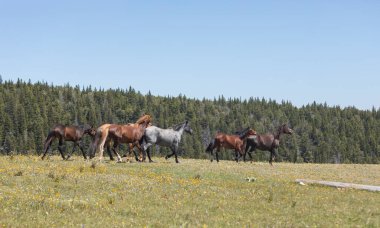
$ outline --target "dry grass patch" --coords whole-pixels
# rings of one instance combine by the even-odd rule
[[[286,226],[380,226],[380,194],[372,192],[307,185],[302,187],[293,181],[298,178],[351,182],[361,184],[380,185],[380,165],[345,165],[276,163],[272,168],[266,163],[237,163],[230,161],[223,161],[218,164],[203,160],[182,159],[180,164],[175,164],[173,160],[166,161],[156,157],[157,163],[118,163],[106,161],[102,163],[87,162],[80,157],[74,157],[74,161],[62,161],[58,156],[42,162],[38,157],[13,156],[12,158],[0,157],[0,225],[15,227],[78,226],[100,227],[105,226],[201,226],[206,225],[210,227],[230,226],[239,227],[252,225],[281,227]],[[247,178],[255,178],[255,181],[247,181]]]

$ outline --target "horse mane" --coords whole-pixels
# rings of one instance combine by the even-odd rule
[[[235,134],[239,136],[239,138],[243,138],[250,129],[250,127],[248,127],[245,129],[240,131],[236,131]]]
[[[149,123],[151,120],[151,116],[149,115],[145,115],[147,114],[144,115],[137,120],[136,123],[137,124],[141,124],[145,122]]]
[[[178,124],[174,126],[173,127],[174,130],[177,131],[182,127],[184,123],[179,123],[181,124]]]
[[[279,138],[281,134],[283,129],[287,124],[281,124],[277,129],[273,135],[276,137],[274,138]]]

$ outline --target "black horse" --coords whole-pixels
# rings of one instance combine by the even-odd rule
[[[71,157],[72,154],[75,150],[78,145],[84,157],[86,159],[87,159],[85,151],[84,152],[83,147],[81,144],[81,140],[85,133],[93,137],[95,136],[96,132],[94,128],[88,125],[72,126],[67,126],[60,124],[58,124],[53,127],[50,131],[44,144],[44,153],[42,157],[42,161],[44,159],[52,143],[55,139],[59,139],[59,144],[58,149],[62,157],[62,159],[67,160]],[[65,158],[63,151],[63,142],[65,141],[71,141],[75,144],[74,145],[72,152]]]
[[[256,150],[257,149],[265,151],[269,151],[271,152],[269,162],[271,166],[274,160],[276,155],[277,155],[276,150],[279,146],[281,133],[282,134],[293,134],[293,130],[286,124],[282,124],[274,133],[260,134],[255,135],[250,137],[247,137],[246,142],[245,153],[243,157],[244,161],[247,153],[247,151],[252,163],[252,157],[251,152]]]

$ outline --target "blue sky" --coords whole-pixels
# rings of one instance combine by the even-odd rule
[[[299,107],[315,101],[329,105],[352,106],[362,109],[380,108],[380,1],[322,1],[298,1],[294,0],[284,1],[77,1],[8,1],[0,0],[0,73],[3,79],[30,79],[34,82],[43,80],[56,85],[67,83],[106,88],[127,88],[131,86],[143,93],[150,91],[155,95],[184,95],[197,98],[213,98],[218,96],[247,98],[251,97],[270,98],[278,101],[287,100]]]

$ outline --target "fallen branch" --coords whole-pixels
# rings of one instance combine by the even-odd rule
[[[380,191],[380,186],[363,185],[359,184],[347,183],[338,182],[324,181],[311,180],[303,179],[296,179],[296,182],[300,184],[308,183],[309,184],[316,184],[323,185],[340,188],[349,188],[365,190],[372,191]]]

